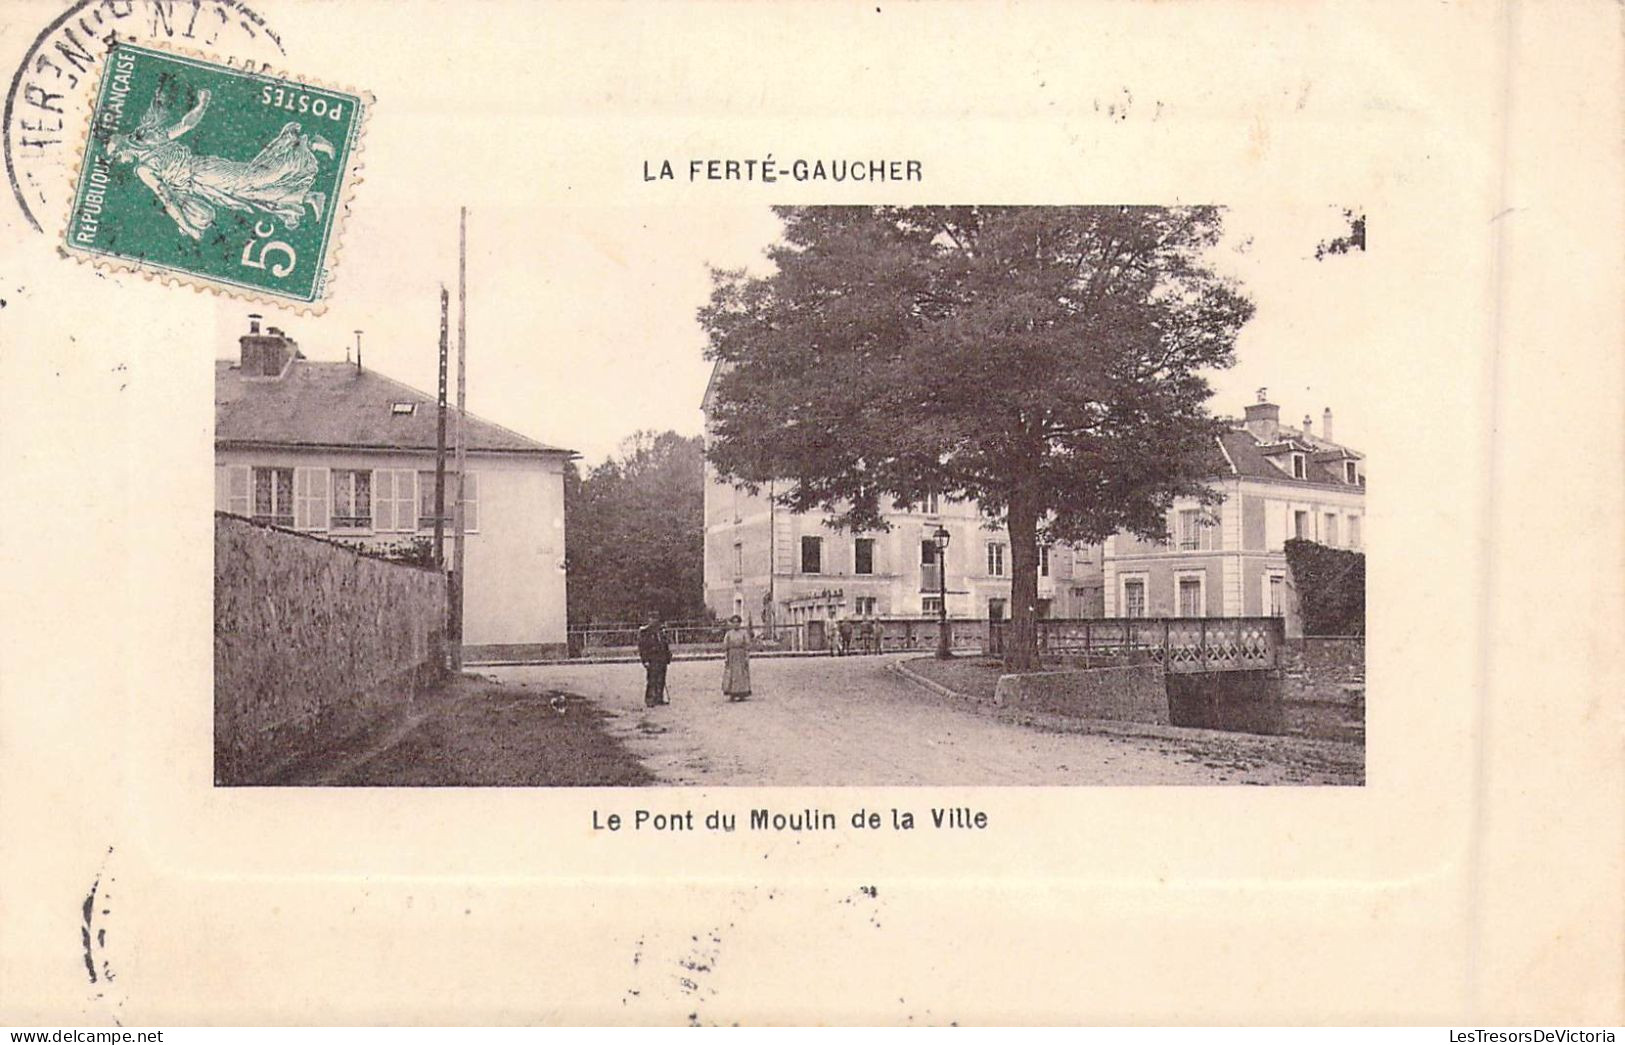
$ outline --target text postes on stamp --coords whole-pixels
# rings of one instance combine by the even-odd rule
[[[118,41],[109,53],[91,117],[65,234],[66,250],[113,266],[162,271],[179,279],[237,293],[316,305],[325,293],[338,242],[338,233],[370,98],[315,82],[226,66],[195,57]]]

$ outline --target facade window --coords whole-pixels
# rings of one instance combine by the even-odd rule
[[[1332,546],[1337,546],[1339,538],[1338,527],[1338,516],[1334,513],[1326,513],[1324,519],[1323,543]]]
[[[1044,577],[1050,577],[1051,557],[1051,546],[1047,545],[1040,545],[1038,548],[1038,556],[1039,576]]]
[[[1177,615],[1181,617],[1205,617],[1205,575],[1197,573],[1184,573],[1176,576],[1176,597]]]
[[[1292,461],[1293,477],[1299,479],[1304,479],[1306,475],[1305,457],[1301,454],[1292,454]]]
[[[294,470],[290,468],[253,468],[253,518],[258,521],[291,528],[294,524]]]
[[[1201,539],[1201,513],[1199,509],[1186,509],[1178,511],[1178,541],[1180,550],[1196,550],[1200,547]]]
[[[935,494],[930,494],[919,503],[919,510],[922,514],[933,515],[939,514],[940,508],[940,502],[939,495]]]
[[[1053,600],[1048,598],[1041,598],[1036,601],[1035,608],[1035,617],[1040,620],[1049,619],[1052,611]]]
[[[922,598],[922,614],[934,616],[940,614],[942,605],[942,601],[940,596],[928,596]]]
[[[1294,535],[1297,539],[1306,540],[1312,539],[1310,517],[1309,511],[1298,510],[1294,512]]]
[[[332,494],[332,512],[330,526],[335,529],[370,530],[373,526],[372,471],[334,469],[331,474]]]
[[[877,602],[876,597],[870,596],[860,596],[855,598],[855,604],[856,612],[861,616],[874,616],[877,611]]]
[[[987,571],[990,576],[1001,577],[1005,575],[1006,545],[1000,542],[988,542],[987,547]]]
[[[1351,460],[1345,462],[1345,467],[1346,481],[1350,484],[1358,484],[1357,463]]]
[[[1359,515],[1350,515],[1348,519],[1348,533],[1349,547],[1357,549],[1361,547],[1362,537],[1361,529],[1362,521]]]
[[[822,572],[822,538],[815,536],[802,536],[801,541],[801,573],[817,574]]]
[[[1280,617],[1284,615],[1285,594],[1285,584],[1284,575],[1280,573],[1272,573],[1266,576],[1265,605],[1265,614],[1272,617]]]
[[[418,476],[419,507],[418,505],[419,529],[432,530],[435,518],[435,472],[423,470]],[[477,532],[479,528],[479,504],[478,473],[468,473],[464,491],[464,532]],[[457,486],[457,474],[448,469],[445,473],[445,485],[444,502],[446,511],[445,528],[449,533],[455,524],[454,509]]]
[[[736,542],[733,546],[734,575],[736,579],[743,578],[743,548],[742,543]]]
[[[854,539],[854,573],[860,575],[870,575],[874,573],[874,550],[875,542],[873,538],[859,538]]]
[[[939,573],[937,548],[934,540],[922,540],[920,546],[921,580],[921,591],[936,591],[941,585],[941,579]]]
[[[418,528],[418,495],[416,489],[416,472],[412,470],[390,470],[378,469],[371,472],[371,498],[374,530],[378,532],[402,531],[415,532]]]
[[[1136,577],[1134,578],[1125,578],[1122,583],[1122,616],[1132,618],[1142,618],[1146,616],[1146,582],[1144,578]]]
[[[990,621],[1000,621],[1005,620],[1006,600],[1001,598],[993,598],[988,600],[988,615]]]

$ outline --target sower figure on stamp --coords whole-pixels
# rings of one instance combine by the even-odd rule
[[[334,146],[319,134],[304,134],[298,122],[290,122],[248,162],[211,155],[195,154],[179,140],[197,125],[207,110],[212,96],[207,89],[198,91],[196,103],[184,114],[175,118],[161,85],[136,129],[128,134],[112,134],[107,148],[114,162],[133,165],[138,177],[156,196],[179,230],[196,241],[214,225],[218,210],[261,211],[281,219],[289,229],[297,228],[307,206],[319,220],[327,203],[325,194],[311,189],[318,172],[317,153],[334,157]]]
[[[667,669],[672,657],[669,642],[657,614],[650,614],[648,621],[640,630],[638,636],[639,657],[646,670],[645,704],[650,707],[670,703],[666,690]]]
[[[729,701],[734,702],[746,700],[752,694],[749,669],[749,648],[751,641],[749,632],[743,627],[741,618],[736,614],[730,621],[730,627],[724,638],[725,660],[723,691]]]

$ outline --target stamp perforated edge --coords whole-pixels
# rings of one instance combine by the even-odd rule
[[[105,60],[103,75],[96,83],[80,138],[66,211],[59,226],[51,230],[59,256],[96,269],[137,274],[146,280],[166,286],[189,287],[196,293],[207,292],[262,306],[292,310],[301,315],[318,316],[325,312],[337,281],[344,240],[345,220],[351,211],[357,185],[365,180],[363,157],[367,127],[376,101],[373,93],[319,78],[288,73],[266,62],[238,65],[189,48],[168,45],[158,46],[117,34],[110,34],[103,41],[108,56],[118,44],[163,54],[172,54],[254,76],[264,76],[348,94],[362,101],[362,114],[351,135],[353,143],[336,192],[340,205],[332,217],[324,259],[326,272],[319,274],[313,299],[309,301],[218,281],[183,270],[161,266],[125,257],[71,248],[68,236],[79,195],[89,144],[106,78],[112,74],[112,61]]]

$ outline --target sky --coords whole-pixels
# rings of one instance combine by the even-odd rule
[[[778,238],[779,223],[765,205],[722,206],[554,206],[536,209],[471,208],[468,229],[467,373],[469,410],[545,442],[574,449],[595,465],[638,428],[697,434],[703,425],[699,405],[710,369],[696,311],[707,299],[711,266],[769,270],[763,251]],[[1335,410],[1337,439],[1358,448],[1361,423],[1359,365],[1368,260],[1361,254],[1312,259],[1315,243],[1343,229],[1339,208],[1319,205],[1290,211],[1232,209],[1214,262],[1242,282],[1258,310],[1238,339],[1236,367],[1212,375],[1215,413],[1238,414],[1263,386],[1291,425],[1311,413],[1318,432],[1324,407]],[[331,310],[315,318],[259,309],[294,337],[311,359],[343,360],[360,329],[363,364],[431,393],[435,388],[440,284],[451,294],[451,339],[456,348],[457,214],[450,210],[410,223],[363,212],[348,233],[376,253],[418,257],[418,264],[395,266],[376,279],[347,257]],[[215,334],[220,357],[230,356],[253,308],[237,301],[217,305]]]

